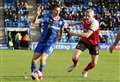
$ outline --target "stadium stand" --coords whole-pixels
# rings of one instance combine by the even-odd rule
[[[4,20],[5,18],[4,23],[5,25],[3,26],[8,27],[29,27],[29,22],[27,18],[29,13],[27,7],[26,8],[27,2],[19,2],[15,1],[11,2],[4,1]]]
[[[101,43],[103,43],[110,44],[114,42],[114,37],[116,36],[116,32],[120,29],[120,1],[118,0],[96,0],[98,1],[94,0],[14,0],[3,0],[4,2],[4,27],[7,28],[26,28],[30,28],[30,33],[32,37],[33,41],[38,41],[37,35],[39,34],[38,31],[42,31],[42,29],[40,28],[33,29],[31,28],[31,24],[30,20],[34,19],[33,18],[33,14],[35,14],[35,11],[36,7],[41,7],[42,11],[43,11],[42,14],[45,14],[50,13],[49,11],[51,4],[58,3],[62,5],[62,10],[61,15],[65,20],[65,28],[70,28],[76,32],[78,31],[82,31],[83,26],[82,25],[82,20],[84,16],[84,11],[88,8],[92,8],[95,12],[96,16],[95,16],[98,21],[99,21],[100,25],[101,32],[100,33],[100,39]],[[78,37],[74,37],[74,36],[69,39],[66,40],[67,36],[67,33],[65,33],[61,41],[61,43],[76,43],[79,39]],[[42,26],[42,23],[41,24]]]
[[[6,38],[4,25],[3,16],[3,2],[4,1],[0,0],[0,49],[6,49],[7,48],[7,44],[5,43],[7,43]]]

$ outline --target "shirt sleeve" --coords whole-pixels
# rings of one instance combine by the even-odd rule
[[[38,20],[39,18],[39,22],[47,22],[48,20],[48,16],[46,15],[43,15],[39,16]]]
[[[91,26],[90,25],[90,30],[95,31],[99,29],[99,22],[97,20],[93,20]]]

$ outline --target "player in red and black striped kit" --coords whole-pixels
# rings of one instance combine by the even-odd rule
[[[77,66],[79,57],[82,52],[87,49],[88,49],[91,56],[91,60],[87,66],[86,66],[82,72],[82,76],[85,77],[87,77],[88,71],[96,66],[98,60],[99,54],[99,49],[98,45],[99,41],[99,23],[94,17],[94,11],[91,9],[87,9],[85,13],[85,20],[83,20],[83,24],[84,28],[83,27],[83,32],[75,32],[69,31],[69,33],[68,31],[69,35],[74,36],[79,36],[81,38],[76,47],[74,51],[74,54],[72,59],[73,61],[73,65],[69,67],[68,72],[70,72]]]
[[[113,44],[113,45],[110,46],[109,51],[112,53],[114,49],[120,40],[120,31],[118,31],[117,34],[115,41]]]

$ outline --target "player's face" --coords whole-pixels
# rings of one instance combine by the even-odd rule
[[[89,19],[91,15],[90,12],[86,12],[85,15],[87,19]]]
[[[52,10],[53,15],[55,15],[55,16],[60,14],[61,9],[58,7],[56,7],[56,8]]]
[[[85,15],[87,19],[92,18],[90,17],[94,17],[94,15],[92,11],[86,11]]]

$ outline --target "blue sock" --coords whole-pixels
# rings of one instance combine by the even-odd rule
[[[45,69],[45,64],[41,64],[39,70],[41,72],[43,72],[44,67]]]
[[[37,67],[37,65],[32,63],[31,66],[31,72],[33,72]]]

